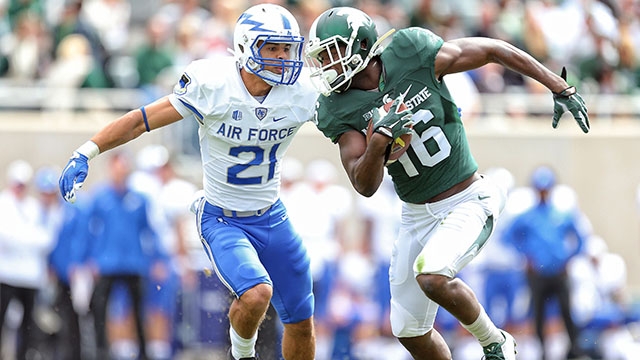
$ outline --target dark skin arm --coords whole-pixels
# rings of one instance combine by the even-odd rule
[[[375,133],[371,137],[368,146],[364,135],[356,130],[350,130],[341,135],[338,142],[342,164],[355,190],[363,196],[370,197],[376,192],[382,181],[384,173],[384,162],[386,149],[391,139],[381,134]]]
[[[445,42],[438,53],[435,60],[435,73],[438,79],[442,79],[444,75],[466,71],[478,68],[489,63],[496,63],[536,80],[553,92],[559,93],[568,88],[567,82],[547,68],[529,54],[506,42],[497,39],[474,37],[476,38],[463,38]]]
[[[435,63],[435,73],[438,79],[442,79],[444,75],[471,70],[490,63],[496,63],[536,80],[553,92],[559,93],[569,87],[566,81],[551,71],[527,53],[504,41],[488,38],[462,38],[445,42],[436,56]],[[368,145],[362,133],[355,130],[350,130],[341,135],[338,142],[342,164],[355,190],[362,195],[368,197],[374,194],[382,182],[384,171],[384,160],[386,148],[392,139],[374,132]],[[367,67],[355,76],[351,87],[366,90],[373,89],[377,87],[381,71],[378,61],[374,58]]]

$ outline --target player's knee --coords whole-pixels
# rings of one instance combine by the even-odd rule
[[[314,330],[313,319],[311,316],[310,318],[294,323],[284,324],[285,332],[290,335],[294,338],[299,339],[309,339],[315,337]]]
[[[391,304],[390,321],[393,335],[398,338],[410,338],[424,335],[426,333],[434,327],[432,327],[433,321],[426,319],[419,320],[409,311],[404,308],[398,303],[393,300],[392,299]]]
[[[265,313],[267,309],[271,300],[272,294],[272,288],[270,285],[262,283],[255,286],[243,293],[239,300],[246,308],[253,312]]]
[[[420,287],[427,297],[431,299],[436,301],[443,292],[451,279],[445,276],[436,274],[419,274],[416,279]]]

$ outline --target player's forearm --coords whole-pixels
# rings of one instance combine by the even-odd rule
[[[508,68],[531,78],[539,82],[545,86],[551,91],[555,93],[559,93],[568,88],[569,86],[565,80],[550,70],[529,54],[519,49],[513,45],[505,42],[496,40],[497,45],[493,47],[492,56],[492,60]]]
[[[383,179],[385,158],[388,141],[383,135],[378,134],[374,134],[370,142],[361,150],[359,147],[353,148],[342,149],[341,156],[349,178],[355,190],[362,195],[368,197],[372,196],[378,189]],[[355,135],[361,137],[360,133]]]
[[[378,160],[380,161],[368,162],[362,161],[352,168],[352,171],[348,174],[355,190],[360,194],[366,197],[372,196],[378,189],[382,181],[384,173],[383,160]]]
[[[98,147],[101,153],[126,143],[136,138],[146,131],[141,110],[137,109],[129,112],[106,126],[91,138],[91,139]]]

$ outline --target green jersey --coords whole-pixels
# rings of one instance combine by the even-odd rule
[[[418,28],[409,28],[398,31],[380,56],[383,64],[383,70],[378,91],[368,91],[352,89],[342,93],[333,93],[327,97],[321,96],[318,101],[316,113],[317,125],[324,135],[334,142],[346,131],[356,130],[366,134],[366,128],[374,110],[386,102],[404,94],[404,102],[413,114],[413,134],[410,147],[398,160],[387,165],[388,171],[392,178],[397,193],[404,202],[421,203],[461,182],[473,174],[479,168],[470,151],[464,128],[457,108],[445,84],[435,77],[434,68],[435,57],[443,43],[442,39],[426,29]]]

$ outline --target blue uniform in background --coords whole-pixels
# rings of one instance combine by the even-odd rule
[[[106,332],[107,307],[114,284],[124,284],[127,288],[131,299],[136,322],[136,330],[141,357],[146,356],[146,347],[143,309],[144,281],[152,264],[152,260],[162,255],[157,236],[149,222],[148,211],[149,207],[148,200],[143,194],[127,189],[121,190],[109,185],[105,185],[96,191],[89,213],[90,245],[88,252],[89,263],[94,265],[99,275],[94,291],[91,303],[96,333],[96,343],[99,358],[108,357],[109,349]]]
[[[578,341],[578,330],[571,315],[570,287],[567,270],[567,265],[570,259],[581,252],[587,235],[586,229],[583,225],[580,212],[576,208],[568,209],[559,208],[553,201],[547,199],[555,180],[547,168],[540,168],[534,172],[533,183],[541,199],[537,204],[514,218],[513,222],[505,229],[503,236],[504,240],[514,245],[527,259],[527,276],[531,292],[532,308],[537,336],[543,350],[545,345],[545,325],[549,300],[554,298],[558,300],[560,310],[571,345],[568,353],[569,357],[579,356],[581,352],[580,345]]]

